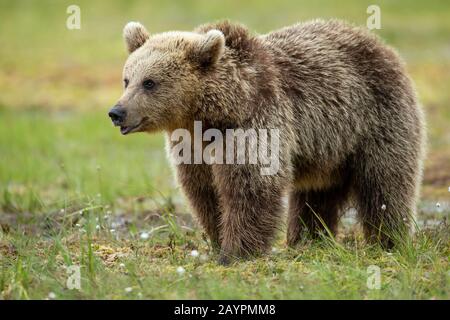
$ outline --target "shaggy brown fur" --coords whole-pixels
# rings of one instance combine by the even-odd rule
[[[128,110],[124,126],[138,125],[134,131],[165,130],[168,134],[178,127],[192,130],[193,120],[202,120],[203,129],[217,128],[223,131],[228,128],[280,128],[280,169],[276,175],[261,176],[258,165],[194,164],[177,166],[178,179],[195,213],[215,247],[220,248],[220,261],[226,264],[231,256],[245,256],[263,252],[269,247],[283,211],[282,198],[289,191],[288,227],[287,244],[295,246],[304,230],[314,236],[327,229],[334,234],[344,205],[355,204],[367,238],[391,247],[395,238],[407,235],[414,213],[422,171],[423,127],[422,112],[417,103],[414,90],[398,55],[368,32],[337,21],[317,21],[298,24],[264,35],[253,35],[242,25],[225,22],[204,25],[191,32],[172,32],[149,36],[140,24],[127,25],[124,35],[131,54],[124,69],[124,76],[129,84],[118,104]],[[142,89],[141,82],[150,77],[156,81],[151,93]]]

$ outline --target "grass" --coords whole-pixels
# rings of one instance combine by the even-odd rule
[[[166,158],[162,136],[141,134],[123,137],[112,127],[105,113],[121,94],[121,67],[126,56],[121,37],[121,29],[128,20],[140,20],[153,32],[175,29],[189,30],[200,23],[225,18],[243,22],[258,32],[265,32],[297,21],[318,17],[339,17],[358,24],[365,24],[368,1],[331,2],[277,1],[262,0],[244,2],[188,1],[181,3],[162,1],[115,1],[107,6],[99,2],[78,1],[82,16],[82,30],[69,32],[65,27],[67,1],[53,2],[5,1],[0,4],[0,180],[0,299],[44,299],[48,298],[65,299],[162,299],[169,298],[206,299],[257,298],[274,299],[450,299],[450,230],[448,226],[450,174],[450,94],[447,88],[450,79],[449,20],[450,4],[446,1],[379,1],[382,12],[382,29],[377,32],[390,44],[394,45],[406,59],[428,118],[429,147],[418,219],[420,228],[413,241],[391,252],[364,243],[358,226],[346,217],[340,235],[335,241],[325,238],[318,242],[305,241],[295,250],[286,248],[282,231],[269,255],[250,261],[243,261],[226,268],[218,265],[175,184]],[[70,265],[81,267],[81,290],[69,290],[66,284]],[[378,266],[381,272],[381,289],[368,289],[369,266]],[[192,249],[199,252],[198,258],[191,255]]]
[[[287,249],[279,240],[270,255],[251,261],[241,262],[227,268],[217,265],[208,245],[197,230],[182,227],[186,225],[173,216],[173,207],[159,213],[144,213],[129,219],[127,224],[119,224],[112,213],[98,200],[80,214],[80,210],[53,214],[35,222],[46,226],[41,229],[42,234],[32,232],[20,227],[16,230],[3,233],[0,249],[3,257],[0,287],[4,299],[43,299],[52,291],[58,299],[101,299],[180,299],[242,299],[315,299],[376,299],[380,298],[401,299],[448,299],[448,286],[450,278],[448,272],[449,234],[448,226],[444,223],[433,229],[421,230],[414,242],[406,245],[398,251],[387,253],[379,248],[364,245],[357,234],[349,235],[336,242],[325,239],[314,243],[304,242],[297,250]],[[66,289],[68,275],[66,268],[72,265],[81,266],[81,291]],[[367,288],[368,268],[375,265],[381,269],[381,286],[379,290]],[[142,227],[150,233],[149,239],[141,239],[138,232]],[[155,221],[152,231],[148,222],[153,215]],[[191,254],[192,250],[199,250],[200,256],[195,258]],[[176,272],[179,266],[184,267],[185,273]],[[167,221],[171,219],[177,223],[171,224]]]

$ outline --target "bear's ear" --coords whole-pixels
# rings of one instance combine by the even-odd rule
[[[149,37],[149,33],[148,32],[143,25],[138,22],[130,22],[125,25],[123,32],[123,36],[126,43],[127,49],[129,53],[133,52],[144,44]]]
[[[199,44],[197,43],[194,51],[192,56],[201,67],[207,67],[215,64],[219,60],[222,55],[224,51],[225,45],[225,39],[224,35],[221,31],[213,29],[209,31],[204,35],[204,39],[201,40]]]

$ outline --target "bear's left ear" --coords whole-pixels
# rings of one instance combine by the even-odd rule
[[[219,60],[223,53],[225,48],[225,39],[224,35],[221,31],[213,29],[209,31],[204,35],[204,39],[201,40],[199,44],[197,43],[195,48],[192,53],[192,58],[198,62],[201,67],[207,67],[215,64]]]
[[[133,52],[144,44],[149,37],[149,33],[148,32],[143,25],[138,22],[130,22],[125,25],[123,32],[123,36],[129,53]]]

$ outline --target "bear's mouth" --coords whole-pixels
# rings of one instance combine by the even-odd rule
[[[131,126],[120,126],[120,131],[122,135],[126,135],[130,133],[138,131],[142,126],[146,120],[148,118],[143,118],[137,125]]]

